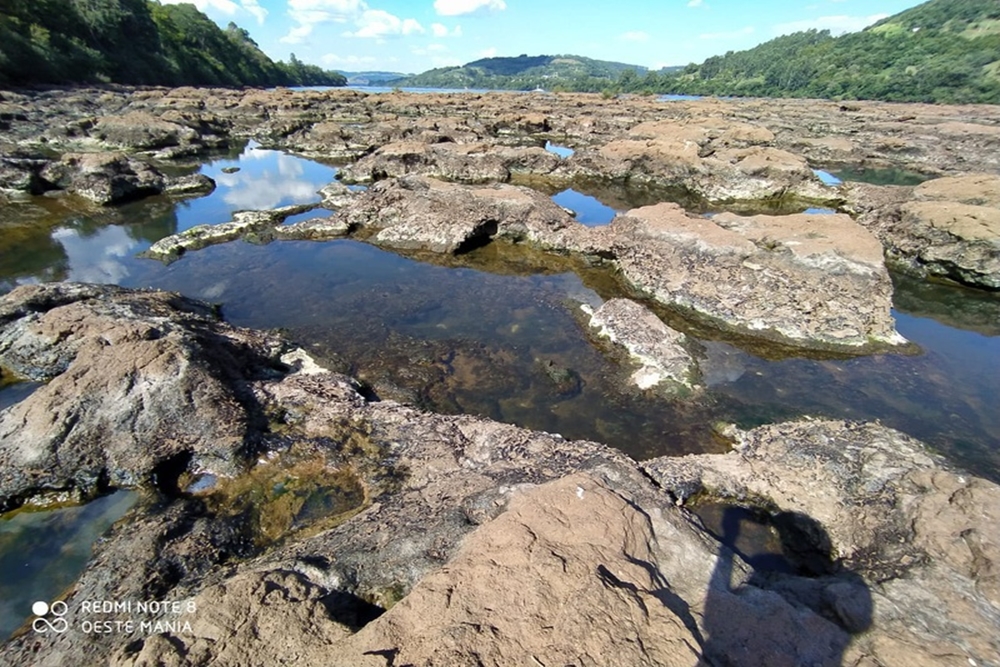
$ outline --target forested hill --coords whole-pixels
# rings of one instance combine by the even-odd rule
[[[810,31],[780,37],[749,50],[713,57],[698,65],[689,65],[682,72],[661,82],[657,92],[744,96],[838,98],[949,103],[1000,103],[1000,2],[996,0],[933,0],[879,22],[863,31],[834,38],[827,32]],[[626,90],[638,90],[635,86],[622,86]]]
[[[343,85],[347,82],[340,74],[302,63],[292,56],[289,63],[275,62],[262,52],[246,31],[231,23],[225,31],[190,4],[161,5],[153,0],[1,0],[0,5],[0,85],[96,83],[104,82],[156,85]]]
[[[546,55],[534,56],[523,55],[516,57],[493,57],[470,62],[462,66],[433,69],[418,75],[392,82],[396,85],[420,87],[502,89],[513,90],[530,90],[536,88],[552,89],[564,88],[572,90],[593,91],[608,88],[624,71],[645,72],[645,68],[628,64],[598,60],[572,55]]]

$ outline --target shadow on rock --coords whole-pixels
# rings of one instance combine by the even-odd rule
[[[873,607],[871,592],[861,576],[846,569],[832,557],[831,540],[825,529],[814,519],[799,512],[783,512],[763,518],[746,509],[729,505],[704,522],[720,541],[718,556],[704,604],[702,661],[698,664],[706,666],[741,666],[809,665],[834,667],[844,664],[844,654],[854,636],[871,627]],[[741,582],[739,558],[751,566],[754,571]],[[781,543],[776,550],[773,543],[774,536]]]

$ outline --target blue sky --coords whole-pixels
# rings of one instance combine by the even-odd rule
[[[811,28],[830,29],[834,34],[857,30],[881,18],[919,4],[918,0],[585,0],[188,0],[224,26],[231,20],[246,28],[271,58],[287,60],[291,52],[304,61],[332,69],[418,72],[435,67],[461,64],[481,57],[550,54],[575,54],[656,68],[702,61],[709,56],[750,47],[784,33]],[[160,0],[165,4],[186,0]]]

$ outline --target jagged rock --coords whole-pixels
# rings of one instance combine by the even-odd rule
[[[632,375],[633,382],[643,390],[667,382],[689,391],[695,388],[698,371],[697,364],[685,346],[686,336],[663,323],[657,316],[636,302],[625,299],[612,299],[602,305],[595,311],[586,305],[582,307],[591,317],[589,326],[599,328],[599,334],[624,347],[642,367]]]
[[[795,345],[859,350],[905,342],[895,329],[891,313],[892,286],[882,259],[882,249],[877,239],[845,215],[738,216],[724,213],[709,219],[690,216],[675,204],[660,204],[630,211],[611,222],[617,264],[628,281],[662,303],[682,307],[743,332]]]
[[[0,364],[20,376],[47,383],[0,415],[0,507],[13,507],[34,495],[69,489],[88,497],[108,484],[134,486],[148,479],[161,465],[174,461],[182,471],[187,465],[232,475],[243,466],[250,442],[250,424],[256,417],[239,387],[252,375],[279,363],[268,356],[275,340],[222,325],[207,305],[163,292],[132,292],[118,288],[52,284],[19,288],[0,298]]]
[[[162,192],[165,186],[165,179],[162,173],[151,166],[120,153],[67,153],[59,161],[51,163],[41,171],[40,176],[55,189],[66,190],[102,205],[113,204]]]

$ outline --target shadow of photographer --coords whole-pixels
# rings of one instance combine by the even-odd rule
[[[844,656],[853,637],[871,627],[873,607],[871,593],[863,578],[833,559],[831,539],[819,522],[802,513],[784,512],[764,517],[745,508],[715,506],[717,511],[703,513],[703,521],[720,542],[718,558],[709,583],[702,615],[702,665],[716,667],[837,667],[844,664]],[[771,545],[763,544],[770,536]],[[773,544],[775,534],[780,544]]]

